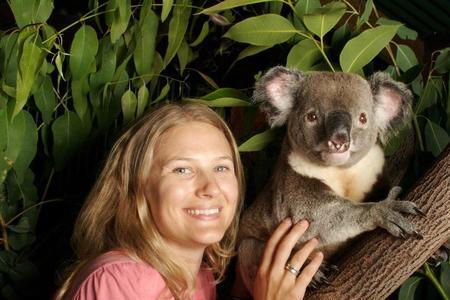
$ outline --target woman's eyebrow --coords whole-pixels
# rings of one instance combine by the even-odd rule
[[[188,157],[182,157],[174,156],[176,157],[171,157],[166,160],[165,159],[165,164],[172,162],[181,161],[194,161],[198,160],[198,158]],[[223,155],[225,156],[219,156],[213,159],[216,160],[228,160],[233,161],[232,157],[227,155]]]

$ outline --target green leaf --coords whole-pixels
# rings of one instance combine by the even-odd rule
[[[19,71],[17,75],[16,100],[13,113],[13,117],[16,116],[25,105],[26,103],[32,87],[36,78],[37,74],[43,63],[45,58],[45,54],[35,43],[35,36],[31,36],[25,40],[23,47],[22,54],[20,58],[19,65]]]
[[[402,285],[399,291],[399,295],[398,300],[414,300],[415,298],[415,292],[422,278],[423,277],[413,276],[409,278],[402,284]]]
[[[400,22],[393,20],[388,19],[381,17],[377,20],[376,24],[381,25],[389,25],[400,26],[397,33],[400,38],[403,39],[416,40],[418,36],[417,32],[407,27],[403,24]]]
[[[88,111],[88,102],[87,95],[89,91],[89,86],[87,78],[82,78],[84,79],[76,80],[72,80],[71,84],[72,96],[75,110],[79,116],[81,120],[85,120],[85,117]]]
[[[440,281],[441,284],[446,294],[450,296],[450,264],[449,262],[445,262],[441,264]]]
[[[211,77],[196,69],[191,68],[190,70],[194,71],[200,75],[209,85],[215,89],[219,89],[219,87],[218,85]]]
[[[227,73],[231,70],[238,61],[250,56],[256,55],[257,54],[268,49],[272,48],[272,46],[258,46],[250,45],[240,52],[236,60],[232,62],[228,68]]]
[[[61,55],[61,51],[60,53],[59,51],[55,59],[55,64],[59,75],[65,82],[65,79],[63,69],[63,60],[64,56]]]
[[[20,28],[24,27],[24,26],[32,23],[32,20],[31,15],[32,11],[30,9],[30,0],[11,0],[9,4],[10,4],[11,11],[12,11],[17,24]]]
[[[344,14],[347,6],[341,2],[333,2],[315,9],[309,14],[304,15],[303,20],[307,28],[313,33],[321,38],[334,27]]]
[[[210,107],[245,107],[252,106],[252,104],[246,101],[244,101],[240,99],[225,97],[226,98],[220,98],[213,100],[206,100],[191,98],[184,98],[183,101],[191,103],[197,103],[204,104]]]
[[[416,114],[420,114],[422,112],[427,108],[437,103],[438,98],[442,91],[443,86],[443,82],[441,78],[438,78],[432,77],[427,80],[425,87],[416,106],[415,112]]]
[[[244,152],[259,151],[263,149],[269,144],[276,138],[278,134],[278,130],[274,129],[269,129],[253,136],[239,146],[238,149],[240,152]]]
[[[215,5],[205,9],[200,12],[200,13],[205,14],[210,14],[237,7],[258,3],[274,1],[272,0],[225,0]]]
[[[116,62],[117,58],[116,55],[116,51],[110,41],[108,37],[104,37],[100,42],[99,51],[99,55],[97,55],[97,59],[98,71],[90,75],[90,86],[91,90],[97,90],[104,86],[107,83],[113,80],[114,73],[116,69]]]
[[[42,28],[43,28],[43,41],[44,39],[45,43],[43,43],[47,51],[52,51],[52,49],[55,45],[58,35],[55,29],[51,26],[47,24],[44,24]]]
[[[173,0],[163,0],[163,5],[161,15],[161,21],[164,22],[168,16],[172,8],[173,4]]]
[[[386,144],[383,145],[384,155],[389,156],[395,153],[405,141],[405,139],[409,137],[411,133],[411,128],[407,126],[404,127],[404,128],[399,131],[401,132],[396,133],[394,136],[390,137]]]
[[[202,26],[201,32],[200,32],[198,36],[193,42],[189,44],[191,47],[195,47],[201,44],[204,40],[208,34],[209,32],[209,22],[207,21],[205,21]]]
[[[4,93],[8,96],[13,98],[16,96],[16,92],[17,93],[15,88],[6,84],[7,83],[3,82],[1,87]]]
[[[331,45],[331,47],[336,48],[342,48],[343,44],[344,46],[345,41],[347,41],[351,34],[350,29],[348,23],[346,23],[344,24],[334,31],[332,38]]]
[[[56,106],[56,99],[51,79],[49,75],[47,75],[37,91],[34,94],[34,98],[36,105],[41,113],[43,119],[45,123],[49,124],[53,120],[52,115]]]
[[[133,56],[134,64],[136,68],[138,75],[150,74],[152,69],[153,62],[155,54],[156,40],[158,30],[158,26],[159,22],[157,15],[152,11],[150,5],[147,13],[146,13],[142,24],[137,31],[136,46]]]
[[[295,68],[302,71],[308,71],[322,56],[321,52],[311,39],[304,39],[294,46],[291,49],[288,55],[287,60],[286,66],[290,68]]]
[[[310,13],[317,8],[321,8],[321,4],[319,0],[300,0],[296,2],[295,9],[298,15],[299,15],[302,17]]]
[[[387,46],[398,30],[399,26],[382,25],[375,28],[366,30],[348,42],[344,47],[340,55],[340,63],[341,67],[344,72],[353,72],[362,68],[375,58],[385,46]]]
[[[434,68],[438,73],[442,74],[450,72],[450,48],[446,48],[439,51],[439,54],[435,61]]]
[[[111,19],[110,20],[111,40],[114,44],[126,30],[128,26],[129,20],[131,16],[131,0],[110,0],[107,6],[106,10],[114,9],[114,11],[111,18],[111,14],[109,14]]]
[[[185,69],[186,65],[192,61],[194,57],[194,54],[192,50],[188,44],[184,39],[177,53],[177,55],[180,67],[180,74],[183,74]]]
[[[53,141],[53,155],[55,162],[55,169],[59,172],[67,162],[69,158],[73,156],[85,141],[87,137],[88,131],[87,131],[78,115],[74,112],[67,112],[55,120],[52,125]]]
[[[412,67],[404,72],[397,80],[408,84],[413,83],[421,74],[424,66],[422,65],[416,65]]]
[[[277,14],[281,14],[283,7],[283,2],[279,1],[281,2],[276,1],[272,1],[266,4],[266,11],[268,11],[270,13]]]
[[[149,89],[150,95],[153,95],[159,81],[159,79],[158,75],[162,72],[164,66],[163,65],[163,60],[160,54],[156,51],[153,65],[152,70],[152,74],[154,74],[151,78],[150,86]]]
[[[273,14],[266,14],[264,15],[248,18],[232,26],[224,36],[225,37],[239,42],[246,43],[258,46],[272,46],[276,44],[282,43],[294,36],[297,31],[288,20],[281,16]]]
[[[51,15],[53,8],[53,0],[11,0],[9,2],[10,6],[15,18],[17,25],[21,28],[29,24],[40,23],[45,23]]]
[[[0,140],[2,141],[0,150],[1,158],[2,160],[6,160],[8,166],[4,166],[3,170],[0,170],[2,179],[0,182],[4,181],[5,170],[7,171],[12,167],[16,170],[17,176],[22,179],[26,170],[36,154],[37,144],[37,129],[33,119],[29,113],[25,111],[20,111],[18,115],[10,122],[7,117],[6,109],[0,110]]]
[[[39,269],[31,262],[17,256],[16,254],[12,255],[14,253],[11,251],[2,251],[0,254],[0,262],[5,265],[1,267],[2,269],[7,268],[4,272],[11,279],[14,284],[15,288],[22,291],[26,288],[33,285],[40,274]],[[4,254],[8,254],[11,253],[7,259]],[[12,290],[10,294],[15,295],[14,290]],[[14,298],[7,298],[10,299],[19,299],[16,297]]]
[[[19,35],[16,31],[12,33],[4,36],[0,40],[0,64],[2,75],[4,78],[4,82],[12,86],[16,86],[18,63],[18,39]]]
[[[424,132],[426,145],[426,149],[432,153],[436,158],[443,151],[450,141],[450,138],[446,131],[437,124],[427,119],[427,124],[426,124]]]
[[[367,0],[365,4],[364,12],[362,13],[360,18],[362,23],[366,22],[368,21],[373,9],[373,0]]]
[[[168,94],[170,90],[170,85],[168,82],[162,89],[159,95],[156,99],[151,102],[151,104],[153,104],[157,103],[162,100],[165,99]]]
[[[409,46],[405,45],[398,45],[397,49],[396,60],[397,63],[400,69],[404,72],[416,65],[418,65],[418,61],[413,51]]]
[[[273,46],[258,46],[250,45],[240,52],[235,62],[236,62],[245,58],[251,56],[255,55],[261,52],[271,48]]]
[[[123,113],[124,123],[127,123],[134,119],[137,105],[137,100],[135,95],[129,88],[123,95],[121,99],[122,111]]]
[[[50,16],[52,12],[54,7],[53,0],[34,0],[34,6],[32,12],[33,15],[32,20],[33,23],[45,23],[48,19]]]
[[[206,100],[215,100],[221,98],[234,98],[243,100],[248,102],[250,100],[245,93],[244,93],[239,90],[232,88],[221,88],[201,97],[201,99]]]
[[[168,41],[168,45],[167,50],[164,57],[164,69],[175,56],[179,49],[184,38],[187,28],[189,24],[189,20],[191,13],[191,0],[177,0],[176,5],[173,10],[172,17],[169,24]]]
[[[22,250],[26,246],[31,244],[35,242],[36,238],[33,234],[27,233],[15,233],[11,232],[8,236],[8,241],[10,245],[13,250],[18,251]]]
[[[140,117],[143,113],[148,104],[149,96],[149,91],[145,84],[145,83],[139,88],[138,92],[137,101],[137,110],[136,117]]]
[[[72,79],[77,80],[81,79],[85,77],[89,74],[90,70],[90,66],[95,62],[95,57],[97,53],[98,49],[98,42],[97,35],[95,31],[91,26],[87,25],[83,25],[75,34],[74,39],[72,43],[70,51],[69,64],[69,68],[72,75]]]

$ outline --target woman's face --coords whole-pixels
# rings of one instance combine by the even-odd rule
[[[147,198],[150,202],[151,213],[160,232],[170,246],[175,249],[198,249],[203,251],[205,247],[221,240],[232,221],[235,213],[238,201],[238,184],[235,172],[231,147],[223,133],[214,126],[201,122],[194,121],[173,127],[163,134],[155,150],[150,182],[147,192]]]

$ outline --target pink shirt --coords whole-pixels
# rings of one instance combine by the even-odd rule
[[[160,274],[153,268],[143,263],[133,260],[121,251],[110,251],[98,257],[82,269],[82,270],[73,281],[74,283],[64,298],[66,300],[129,300],[134,299],[138,300],[143,299],[147,300],[162,299],[174,299]],[[213,300],[216,296],[214,280],[212,273],[206,270],[201,270],[197,277],[197,282],[193,300]]]

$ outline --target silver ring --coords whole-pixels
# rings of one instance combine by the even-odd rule
[[[286,270],[292,274],[297,277],[300,273],[300,271],[293,267],[291,264],[287,263],[285,267],[285,271]]]

